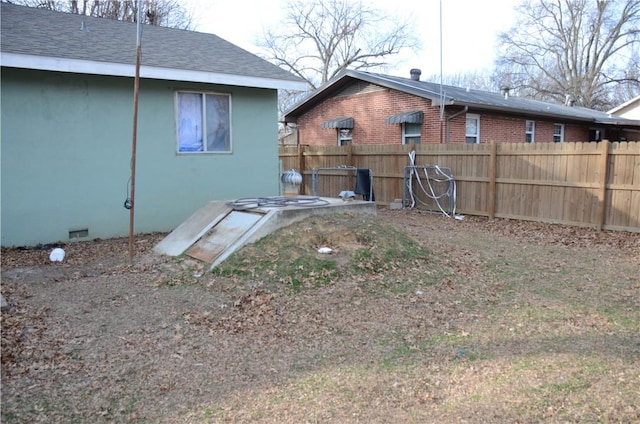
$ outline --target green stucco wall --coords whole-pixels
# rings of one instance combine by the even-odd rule
[[[89,229],[89,238],[106,238],[127,235],[129,230],[129,211],[123,207],[127,194],[132,148],[133,106],[133,79],[34,71],[2,68],[1,87],[1,235],[3,246],[17,246],[68,240],[70,231]],[[208,201],[278,195],[277,114],[277,90],[142,80],[140,85],[136,171],[135,232],[170,231]],[[232,154],[177,155],[174,106],[174,91],[182,89],[230,93],[232,97]]]

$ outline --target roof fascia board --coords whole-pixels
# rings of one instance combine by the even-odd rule
[[[322,98],[323,95],[328,92],[341,80],[346,77],[346,73],[345,73],[330,80],[322,86],[312,91],[310,95],[306,96],[296,104],[292,108],[285,112],[281,119],[282,122],[295,123],[298,115],[302,112],[312,107],[311,105],[315,104],[318,98]]]
[[[318,98],[323,98],[324,93],[330,93],[334,86],[339,85],[339,82],[347,78],[360,80],[385,87],[402,91],[421,97],[427,98],[435,102],[439,100],[439,94],[434,93],[434,96],[424,95],[429,92],[423,89],[419,89],[392,81],[376,76],[353,70],[347,69],[326,83],[320,88],[314,91],[312,95],[304,99],[283,115],[283,119],[292,122],[295,120],[292,116],[296,116],[302,111],[311,108]]]
[[[640,120],[631,120],[617,117],[619,118],[603,119],[597,119],[593,121],[597,124],[600,124],[617,126],[630,127],[640,127]]]
[[[549,112],[511,108],[491,106],[483,104],[477,104],[469,102],[453,102],[449,105],[468,106],[473,113],[490,112],[499,112],[517,116],[524,116],[534,118],[538,117],[556,120],[566,122],[582,122],[611,125],[638,125],[638,121],[630,120],[622,118],[615,118],[607,119],[558,114]]]
[[[331,91],[333,87],[346,78],[360,80],[392,89],[397,90],[420,97],[430,99],[433,107],[440,106],[440,94],[429,90],[414,87],[394,80],[388,79],[383,76],[360,72],[355,70],[346,70],[331,80],[284,115],[283,122],[296,122],[296,118],[301,111],[309,109],[316,103],[316,99],[322,99],[325,94]],[[446,96],[445,91],[444,102],[445,106],[466,106],[475,111],[498,112],[521,116],[543,118],[565,122],[581,122],[611,125],[635,125],[634,121],[619,119],[608,122],[601,119],[571,115],[565,115],[541,111],[512,108],[467,102],[457,100],[450,96]]]
[[[640,106],[640,96],[636,96],[638,97],[633,98],[614,108],[608,111],[608,113],[612,114],[616,114],[621,111],[623,111],[627,108],[637,102]]]
[[[113,76],[135,77],[135,65],[95,61],[29,55],[2,52],[0,56],[1,66],[40,70]],[[140,65],[140,78],[169,80],[241,86],[249,87],[305,91],[307,87],[306,82],[291,81],[269,78],[265,78],[228,74],[146,66]]]
[[[495,106],[491,106],[483,104],[477,104],[469,102],[453,102],[452,104],[460,106],[467,106],[475,112],[480,112],[485,111],[506,113],[512,115],[551,118],[558,120],[589,122],[596,122],[596,118],[580,117],[573,115],[564,115],[541,111],[519,109],[515,108],[510,108]]]
[[[574,121],[595,123],[613,125],[637,125],[634,121],[622,119],[612,120],[611,121],[594,118],[557,114],[549,112],[526,110],[481,104],[471,102],[457,101],[453,98],[447,95],[445,90],[443,98],[445,106],[465,106],[478,111],[493,111],[512,114],[515,115],[534,116],[557,119],[557,120]],[[392,80],[387,80],[384,76],[364,74],[358,72],[354,72],[354,77],[380,84],[380,81],[385,81],[387,87],[401,90],[410,94],[414,94],[420,97],[431,99],[433,108],[441,105],[440,94],[428,90],[416,88],[406,84]]]

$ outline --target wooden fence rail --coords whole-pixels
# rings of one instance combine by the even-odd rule
[[[451,169],[456,185],[456,213],[463,214],[540,221],[605,229],[640,232],[640,142],[603,142],[596,143],[535,143],[445,144],[318,146],[280,146],[279,154],[283,169],[296,168],[303,176],[302,194],[311,194],[311,175],[313,169],[346,166],[372,169],[376,204],[387,205],[397,199],[402,199],[405,192],[404,170],[409,164],[409,153],[415,148],[415,165],[435,165]]]

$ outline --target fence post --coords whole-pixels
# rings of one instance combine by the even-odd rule
[[[597,223],[596,223],[598,231],[602,230],[604,226],[606,215],[606,187],[609,162],[609,141],[604,139],[601,144],[600,169],[599,167],[600,177],[598,195],[598,206]]]
[[[303,193],[308,193],[307,188],[305,182],[305,175],[306,171],[305,169],[304,150],[304,146],[299,144],[298,145],[298,150],[297,154],[298,156],[297,160],[298,164],[298,170],[300,174],[303,178],[303,184],[300,185],[299,190],[299,195],[301,189]]]
[[[347,156],[345,165],[348,166],[353,166],[353,161],[352,157],[353,153],[353,144],[351,143],[350,142],[347,146]]]
[[[497,144],[495,141],[491,141],[490,146],[490,153],[489,174],[488,176],[489,180],[488,184],[488,211],[489,219],[494,219],[495,215],[496,182],[496,178],[497,156]]]

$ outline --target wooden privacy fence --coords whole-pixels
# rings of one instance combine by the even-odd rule
[[[404,168],[410,164],[409,153],[415,148],[415,164],[447,167],[452,171],[456,184],[456,213],[463,214],[539,221],[604,229],[640,232],[640,142],[602,142],[578,143],[539,143],[441,144],[394,145],[316,146],[280,146],[279,154],[283,170],[294,168],[304,176],[300,194],[311,194],[311,175],[313,169],[346,166],[372,169],[376,204],[387,205],[397,199],[402,199],[405,187]]]

